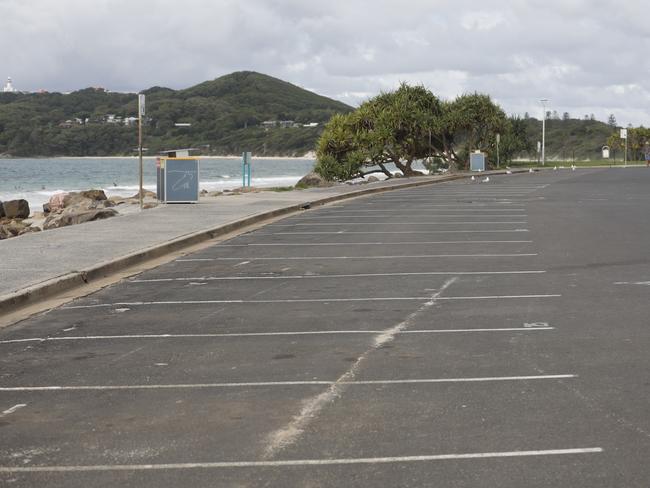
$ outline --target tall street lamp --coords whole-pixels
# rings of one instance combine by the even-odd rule
[[[550,100],[546,99],[541,99],[540,101],[542,104],[543,109],[542,128],[542,135],[541,156],[541,160],[543,167],[545,164],[545,132],[546,110],[546,103]]]

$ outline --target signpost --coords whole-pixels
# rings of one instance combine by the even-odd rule
[[[138,94],[138,125],[139,129],[138,132],[139,164],[139,193],[140,209],[143,210],[143,199],[144,195],[143,184],[143,158],[142,135],[142,128],[143,118],[145,114],[145,94]]]
[[[625,128],[621,128],[620,131],[620,138],[625,140],[624,162],[625,167],[627,163],[627,159],[628,139],[628,130]]]
[[[251,166],[252,152],[243,152],[242,155],[242,187],[251,186]]]
[[[500,133],[497,133],[496,136],[496,144],[497,162],[497,168],[501,167],[500,166],[499,146],[500,140]]]

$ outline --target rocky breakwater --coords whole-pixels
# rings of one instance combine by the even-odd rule
[[[13,200],[4,202],[0,202],[0,239],[4,239],[21,235],[31,232],[36,232],[41,230],[38,226],[34,226],[32,222],[27,220],[30,215],[30,209],[27,200]]]

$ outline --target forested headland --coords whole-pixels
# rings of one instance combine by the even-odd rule
[[[260,156],[299,156],[313,150],[324,125],[334,114],[351,112],[352,108],[340,102],[316,94],[276,78],[253,72],[236,72],[183,90],[155,87],[143,91],[146,95],[145,145],[151,155],[161,150],[189,147],[200,148],[203,154],[225,155],[251,151]],[[0,155],[7,157],[92,156],[134,155],[137,144],[137,94],[110,92],[100,88],[88,88],[70,93],[0,93]]]

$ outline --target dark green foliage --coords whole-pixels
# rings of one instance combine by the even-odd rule
[[[416,174],[411,167],[414,161],[427,157],[432,151],[432,139],[440,139],[442,104],[432,93],[422,86],[412,87],[404,83],[395,91],[381,94],[365,102],[353,113],[332,117],[318,142],[316,171],[325,178],[331,180],[342,180],[370,173],[362,171],[363,167],[376,166],[389,177],[392,176],[385,164],[392,163],[404,174],[409,176]]]
[[[147,96],[147,119],[144,144],[152,154],[164,149],[183,147],[198,147],[210,154],[237,154],[247,149],[259,155],[297,156],[312,150],[325,124],[333,114],[351,112],[351,108],[344,104],[315,94],[286,82],[254,72],[238,72],[182,90],[154,87],[144,91]],[[104,117],[108,114],[124,117],[135,116],[137,111],[137,96],[133,94],[110,93],[100,89],[89,88],[65,95],[57,93],[27,94],[0,94],[0,153],[15,156],[93,156],[133,154],[137,143],[137,127],[105,123]],[[264,120],[292,120],[301,124],[317,122],[318,127],[272,128],[266,130],[259,126]],[[192,127],[175,127],[180,122],[190,123]],[[79,125],[73,121],[76,117],[89,123]],[[74,124],[61,126],[66,120],[72,120]]]

